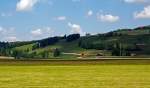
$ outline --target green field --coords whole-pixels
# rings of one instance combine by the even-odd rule
[[[144,60],[69,60],[71,61],[65,60],[60,60],[62,61],[56,60],[51,60],[47,61],[41,60],[32,61],[14,60],[1,60],[0,63],[0,88],[150,88],[150,60],[146,59]]]

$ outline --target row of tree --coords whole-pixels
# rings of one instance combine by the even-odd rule
[[[30,58],[34,59],[35,57],[35,59],[39,58],[43,58],[44,59],[45,58],[46,59],[50,58],[51,52],[50,52],[46,50],[40,53],[38,53],[35,51],[31,53],[26,52],[19,50],[12,50],[14,51],[10,51],[12,52],[8,54],[10,55],[16,59],[26,58]],[[61,51],[57,48],[53,50],[53,57],[59,57],[61,55]]]
[[[99,40],[97,39],[98,41],[95,41],[96,40],[96,37],[94,41],[94,39],[95,38],[89,39],[91,38],[83,38],[81,39],[80,39],[78,44],[80,48],[81,47],[85,49],[89,49],[104,50],[110,51],[112,52],[112,56],[130,56],[132,52],[137,51],[141,51],[141,48],[136,45],[136,43],[122,43],[118,41],[110,41],[112,42],[106,41],[108,39],[102,40],[104,39]]]
[[[65,35],[62,37],[52,37],[48,38],[38,41],[33,45],[32,49],[34,50],[38,48],[42,48],[47,46],[57,44],[55,43],[59,42],[59,40],[65,39],[67,43],[68,42],[71,42],[80,38],[80,34],[71,34],[67,36]]]

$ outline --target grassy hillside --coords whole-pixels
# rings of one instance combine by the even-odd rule
[[[64,40],[60,40],[59,42],[53,45],[45,46],[47,47],[38,48],[34,50],[32,50],[32,48],[35,43],[31,44],[18,47],[16,47],[13,49],[20,51],[20,50],[23,51],[28,51],[26,52],[30,54],[36,52],[38,54],[43,53],[41,52],[48,51],[49,53],[49,58],[54,58],[53,55],[53,50],[56,48],[60,49],[60,50],[62,53],[62,54],[60,57],[63,58],[72,58],[76,57],[75,58],[79,56],[79,55],[76,54],[87,53],[87,54],[89,53],[93,54],[97,52],[97,53],[102,51],[98,50],[90,49],[89,50],[82,48],[78,46],[78,41],[80,40],[76,40],[71,42],[67,42]],[[63,54],[64,53],[65,53],[67,54]]]
[[[31,54],[32,58],[34,56],[36,56],[36,58],[44,58],[42,57],[46,54],[44,53],[48,53],[47,58],[54,58],[53,55],[54,51],[56,48],[60,50],[61,54],[58,58],[69,58],[80,57],[83,53],[85,57],[88,56],[88,57],[93,56],[101,55],[106,56],[111,56],[113,51],[114,49],[115,51],[115,46],[118,44],[119,49],[118,47],[119,53],[121,49],[122,54],[120,55],[126,55],[127,53],[139,55],[150,55],[150,26],[143,26],[145,27],[140,27],[133,29],[121,29],[114,31],[102,34],[92,35],[88,35],[80,37],[75,35],[71,35],[62,37],[57,37],[47,38],[42,40],[34,41],[27,43],[23,45],[17,46],[17,45],[10,50],[15,50],[20,52],[24,52],[24,54]]]

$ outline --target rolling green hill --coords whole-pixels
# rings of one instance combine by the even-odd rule
[[[7,56],[9,54],[13,56],[16,55],[18,55],[18,57],[33,58],[74,58],[87,57],[106,56],[133,56],[131,55],[138,56],[149,56],[150,54],[150,26],[144,26],[142,27],[138,27],[134,29],[121,29],[113,31],[107,33],[92,35],[88,34],[85,36],[81,36],[78,34],[73,34],[66,36],[60,36],[52,37],[40,40],[34,41],[24,42],[16,42],[7,44],[8,48],[1,48],[1,54],[5,50]],[[54,57],[54,53],[55,49],[58,49],[61,54],[57,57]]]

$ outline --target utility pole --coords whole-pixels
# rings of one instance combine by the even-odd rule
[[[120,48],[120,56],[122,56],[122,47],[121,43],[119,44]]]

